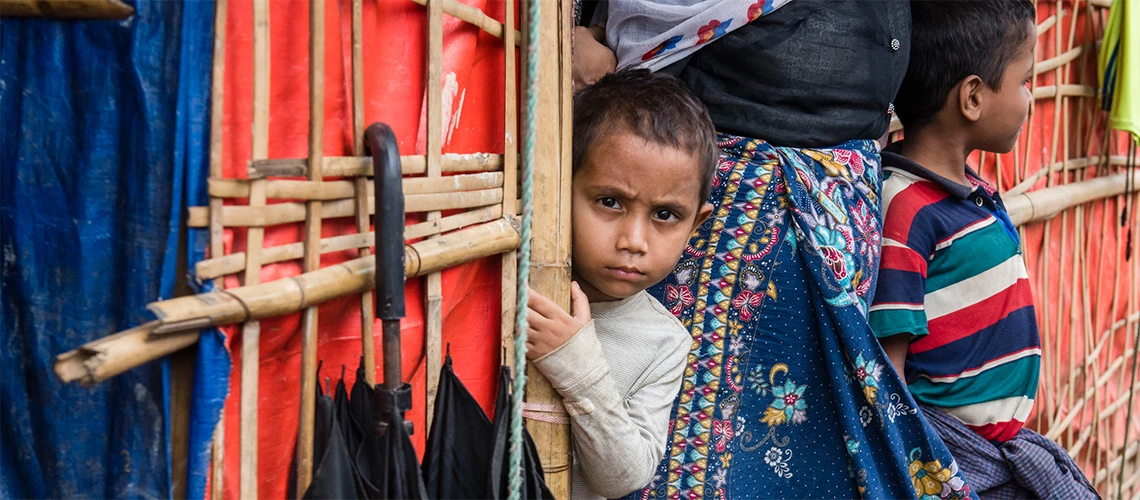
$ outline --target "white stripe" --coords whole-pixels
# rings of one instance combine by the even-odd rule
[[[918,376],[922,378],[926,378],[932,382],[937,383],[953,383],[960,379],[973,377],[985,371],[1001,365],[1013,362],[1017,360],[1032,356],[1041,356],[1041,348],[1032,348],[1010,354],[1006,356],[989,361],[980,367],[967,370],[957,375],[941,376],[932,377],[924,374]]]
[[[924,309],[924,305],[920,304],[892,303],[884,303],[875,305],[870,308],[871,312],[886,310],[907,310],[920,311]]]
[[[906,245],[893,239],[884,237],[882,240],[882,247],[892,247],[905,248],[910,249]]]
[[[884,168],[884,176],[887,171],[893,172],[891,177],[884,181],[882,199],[883,201],[882,214],[887,214],[891,203],[895,196],[919,180],[910,173],[900,169],[891,167]]]
[[[953,408],[938,408],[968,425],[977,427],[985,425],[1006,422],[1013,420],[1025,422],[1033,408],[1034,400],[1024,396],[1019,396]]]
[[[931,293],[926,294],[925,299],[928,321],[947,315],[985,300],[1015,284],[1020,279],[1027,278],[1026,270],[1021,254],[1011,256],[1005,261],[981,273]]]
[[[967,235],[996,223],[996,218],[988,215],[986,218],[967,226],[944,241],[937,244],[935,248],[936,252],[952,245],[957,240],[962,238]]]

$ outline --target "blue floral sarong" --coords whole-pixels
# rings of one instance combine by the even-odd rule
[[[922,416],[873,335],[866,317],[874,292],[881,242],[879,149],[874,141],[853,141],[825,150],[774,147],[764,141],[721,135],[722,154],[710,199],[714,215],[695,233],[674,273],[650,291],[691,330],[693,346],[673,415],[666,454],[651,485],[629,498],[723,499],[728,498],[908,498],[974,498],[942,441]]]

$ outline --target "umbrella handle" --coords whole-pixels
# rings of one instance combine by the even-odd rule
[[[376,267],[375,305],[376,316],[382,320],[382,335],[384,373],[383,384],[386,389],[397,389],[401,384],[400,319],[405,316],[404,276],[404,229],[405,217],[401,165],[398,147],[394,133],[388,125],[378,122],[369,126],[365,133],[365,139],[373,158]]]

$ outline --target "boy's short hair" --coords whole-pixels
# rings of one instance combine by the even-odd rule
[[[951,91],[957,84],[970,75],[978,75],[990,89],[999,89],[1006,67],[1017,55],[1017,49],[1028,37],[1035,36],[1030,28],[1037,18],[1032,0],[916,0],[911,2],[912,28],[909,66],[894,103],[896,112],[904,127],[920,126],[929,122],[943,108]]]
[[[572,167],[575,174],[585,160],[589,150],[600,136],[619,126],[650,142],[679,149],[695,156],[699,163],[701,179],[700,204],[706,202],[719,154],[715,130],[707,109],[683,82],[675,77],[642,69],[620,71],[607,75],[574,95],[573,111]]]

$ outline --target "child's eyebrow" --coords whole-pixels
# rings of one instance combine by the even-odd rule
[[[688,208],[685,204],[674,202],[666,202],[662,203],[658,203],[658,207],[662,209],[668,210],[675,213],[680,215],[684,215],[688,213]]]

